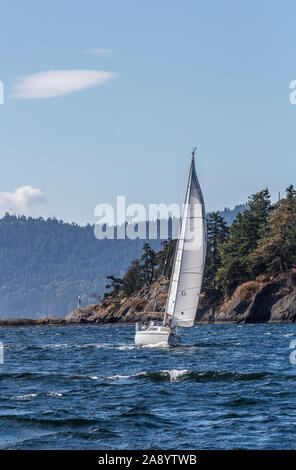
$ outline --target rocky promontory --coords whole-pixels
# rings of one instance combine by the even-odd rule
[[[240,284],[229,297],[224,297],[217,289],[208,289],[202,292],[196,318],[196,323],[249,323],[272,322],[296,322],[296,269],[272,278],[260,276],[255,280]],[[146,321],[152,319],[162,318],[165,306],[168,291],[169,281],[161,279],[143,288],[135,294],[129,297],[107,298],[97,305],[90,305],[70,313],[66,317],[66,321],[75,324],[90,324],[133,323],[137,321]]]

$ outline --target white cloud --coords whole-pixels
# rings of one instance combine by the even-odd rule
[[[88,55],[102,56],[109,57],[114,54],[114,51],[110,50],[111,49],[97,48],[90,48],[84,51],[84,53]]]
[[[37,189],[30,186],[25,186],[17,188],[13,193],[6,192],[0,192],[0,213],[10,212],[19,213],[23,213],[30,209],[33,205],[47,201],[46,200],[41,193],[40,189]]]
[[[116,76],[114,73],[105,71],[85,70],[50,70],[26,76],[20,79],[15,86],[14,92],[12,96],[16,98],[47,98],[60,96],[91,87],[97,85],[101,85]]]

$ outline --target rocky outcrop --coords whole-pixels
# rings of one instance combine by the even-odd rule
[[[196,323],[231,323],[286,322],[296,322],[296,269],[273,279],[260,277],[253,281],[247,282],[238,286],[230,298],[223,298],[216,289],[208,289],[202,293],[196,317]],[[146,321],[151,319],[162,318],[168,290],[168,281],[162,279],[142,289],[136,294],[128,298],[111,299],[105,300],[99,305],[90,305],[85,308],[79,309],[67,315],[66,321],[73,323],[133,323],[137,321]]]
[[[236,323],[241,322],[248,323],[271,322],[296,322],[296,269],[272,279],[258,278],[257,280],[244,283],[237,287],[232,296],[228,299],[218,298],[212,302],[207,299],[208,295],[206,292],[200,303],[197,316],[198,321],[207,322],[231,322]]]
[[[85,308],[80,308],[66,316],[66,321],[81,323],[133,323],[137,321],[146,321],[152,319],[160,319],[162,318],[167,296],[169,282],[165,279],[154,283],[150,286],[145,287],[135,294],[130,297],[121,297],[117,299],[108,299],[104,300],[98,305],[90,305]]]

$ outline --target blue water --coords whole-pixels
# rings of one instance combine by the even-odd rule
[[[201,325],[184,331],[184,344],[178,347],[136,348],[133,343],[134,328],[130,326],[34,327],[0,329],[0,339],[5,347],[5,362],[0,368],[0,449],[291,449],[295,448],[296,414],[296,367],[290,363],[290,343],[296,336],[296,324],[271,325]]]

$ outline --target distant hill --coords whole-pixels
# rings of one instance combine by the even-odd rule
[[[122,240],[112,239],[97,240],[94,235],[94,226],[88,225],[83,227],[74,223],[70,224],[54,219],[33,218],[6,214],[0,221],[0,317],[23,317],[38,318],[48,316],[58,316],[62,317],[76,308],[78,295],[82,296],[82,305],[96,302],[92,294],[101,295],[105,288],[105,277],[111,274],[117,276],[123,275],[132,261],[140,256],[143,245],[146,240],[140,239],[131,240],[127,238]],[[247,206],[236,206],[234,210],[226,209],[221,212],[229,225],[239,210],[244,210]],[[155,250],[160,250],[161,240],[147,240]]]
[[[219,213],[225,220],[227,224],[227,225],[231,225],[233,221],[239,212],[244,212],[248,207],[248,205],[246,204],[235,205],[234,209],[230,209],[225,207],[223,211],[219,211]]]

